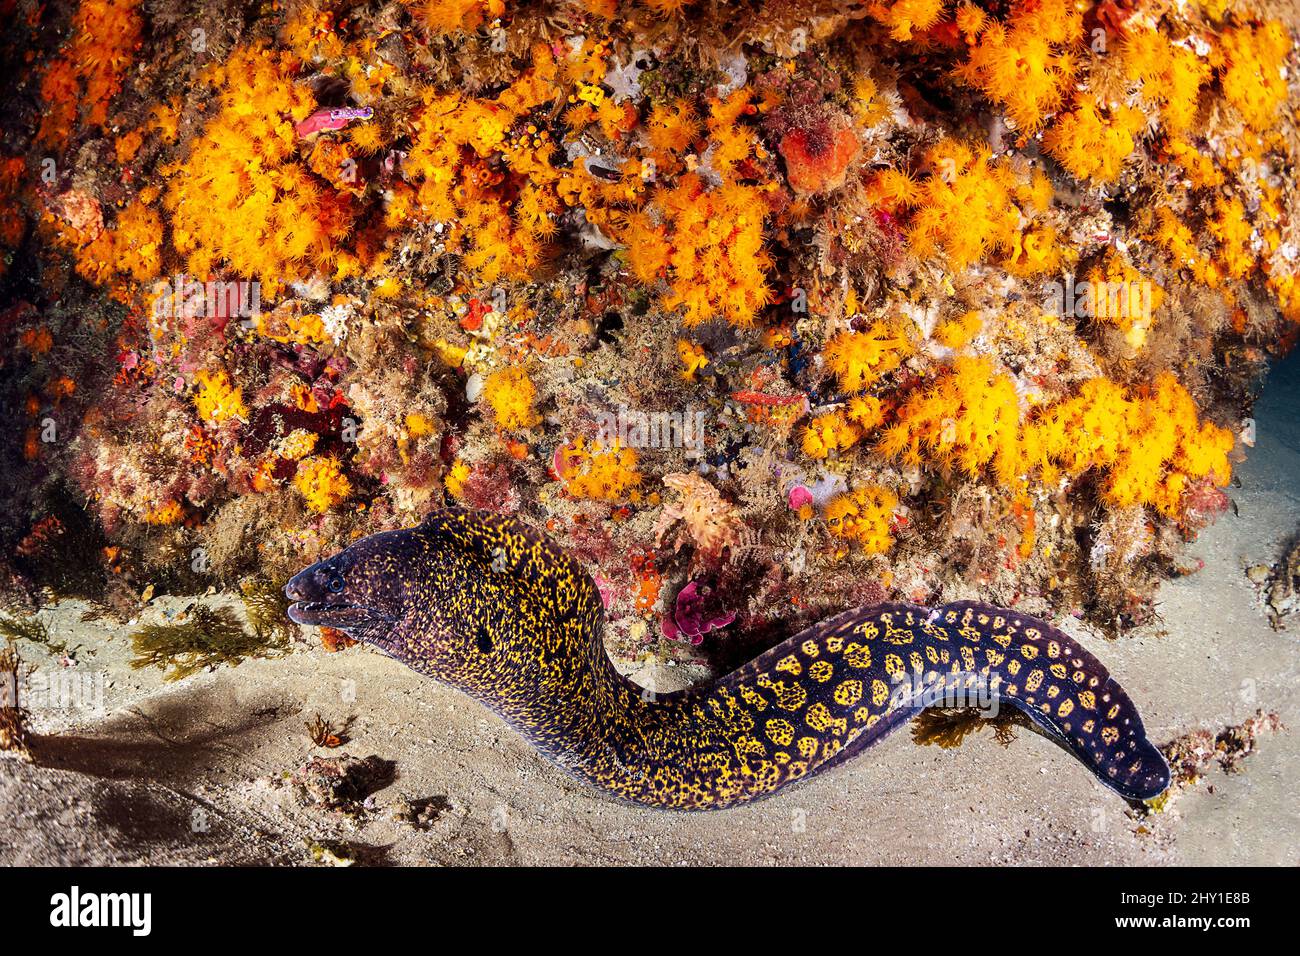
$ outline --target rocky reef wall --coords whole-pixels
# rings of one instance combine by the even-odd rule
[[[1300,329],[1295,167],[1299,97],[1294,10],[1273,2],[1025,0],[870,3],[638,0],[214,3],[207,0],[5,0],[0,153],[0,390],[10,427],[0,430],[0,567],[13,600],[76,592],[128,608],[148,584],[178,590],[268,583],[363,534],[408,524],[448,503],[524,514],[588,563],[606,597],[614,640],[628,656],[668,638],[744,657],[733,631],[756,640],[858,602],[980,597],[1042,613],[1079,613],[1112,630],[1146,620],[1158,579],[1185,571],[1179,548],[1230,505],[1224,490],[1253,439],[1250,408],[1260,375]]]

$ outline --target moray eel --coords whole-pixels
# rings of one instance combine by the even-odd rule
[[[673,810],[717,809],[751,801],[854,756],[900,726],[943,693],[982,681],[1000,702],[1012,703],[1113,790],[1134,802],[1152,798],[1169,786],[1169,769],[1126,693],[1095,658],[1061,630],[1019,612],[964,601],[932,609],[910,604],[881,604],[844,613],[811,627],[709,685],[668,694],[653,694],[616,672],[602,645],[603,605],[590,575],[546,537],[505,516],[448,509],[431,514],[419,527],[375,534],[300,572],[284,588],[295,623],[332,626],[486,705],[506,720],[540,752],[571,775],[625,801]]]

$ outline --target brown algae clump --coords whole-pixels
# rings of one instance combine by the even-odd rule
[[[271,656],[285,649],[288,640],[279,634],[266,632],[249,633],[234,612],[227,608],[213,608],[197,605],[183,621],[143,626],[130,635],[136,653],[130,665],[136,669],[151,667],[167,668],[166,681],[176,681],[205,669],[212,669],[223,663],[238,664],[247,658]]]

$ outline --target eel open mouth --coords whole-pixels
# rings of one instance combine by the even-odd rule
[[[344,602],[325,602],[297,601],[288,606],[287,614],[296,624],[326,626],[342,630],[354,629],[380,620],[380,616],[365,607]]]

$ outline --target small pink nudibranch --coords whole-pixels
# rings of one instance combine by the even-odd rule
[[[373,116],[373,110],[367,106],[362,108],[335,108],[318,110],[294,127],[298,137],[303,138],[327,130],[340,130],[355,120],[367,120]]]

